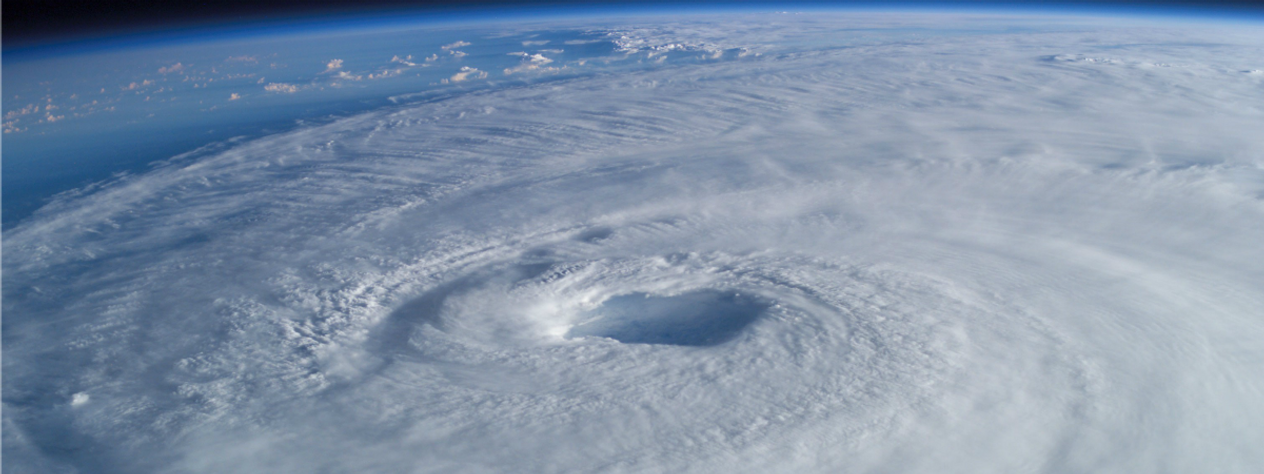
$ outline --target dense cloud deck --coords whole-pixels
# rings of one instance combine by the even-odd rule
[[[1264,161],[1264,38],[1255,30],[1078,18],[788,15],[595,25],[589,33],[618,45],[617,56],[587,59],[637,66],[526,84],[502,84],[385,108],[191,155],[57,200],[4,235],[4,464],[49,472],[1252,472],[1261,466],[1264,340]]]

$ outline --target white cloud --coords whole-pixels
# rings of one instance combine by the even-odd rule
[[[471,43],[463,41],[458,41],[453,43],[441,46],[441,50],[450,50],[467,46],[471,45]]]
[[[268,83],[264,88],[265,90],[270,92],[287,93],[294,93],[299,91],[299,87],[296,85],[284,83]]]
[[[397,55],[392,57],[391,62],[396,63],[402,64],[408,66],[417,66],[417,64],[412,61],[413,57],[410,55],[401,58],[401,57]]]
[[[183,64],[178,62],[170,66],[161,67],[157,70],[160,74],[164,74],[177,73],[183,71],[185,67]]]
[[[448,78],[442,80],[442,83],[449,83],[462,82],[471,79],[482,79],[487,77],[487,73],[471,67],[462,67],[459,72]]]
[[[342,68],[343,63],[343,59],[334,59],[329,61],[326,65],[327,69],[324,72],[330,72]]]
[[[522,52],[509,54],[514,55],[521,56],[524,60],[522,64],[514,67],[504,69],[504,74],[509,75],[526,72],[555,72],[560,69],[553,67],[542,67],[545,65],[552,63],[552,59],[546,57],[541,54],[531,54]]]
[[[241,99],[241,95],[238,93],[231,93],[229,100],[233,101]]]
[[[396,69],[389,69],[381,71],[377,73],[371,73],[366,76],[369,80],[376,79],[380,79],[398,76],[402,74],[406,70],[402,68],[398,68]]]
[[[541,54],[533,54],[522,52],[516,52],[507,54],[522,57],[527,62],[534,64],[540,65],[552,63],[552,59],[546,57]]]
[[[122,88],[124,90],[128,90],[128,91],[141,89],[149,86],[154,84],[153,80],[146,79],[139,82],[132,82],[128,85]]]
[[[34,104],[28,104],[20,109],[10,110],[4,114],[4,119],[9,119],[20,116],[25,115],[31,114],[37,112],[41,110],[41,106]]]

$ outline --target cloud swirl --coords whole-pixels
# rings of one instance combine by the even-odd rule
[[[172,160],[150,172],[59,199],[4,236],[4,464],[57,471],[200,472],[265,471],[483,472],[1018,472],[1247,471],[1260,465],[1264,291],[1264,98],[1259,37],[1225,29],[1096,26],[1031,33],[916,35],[848,48],[762,49],[758,56],[563,80],[386,109]],[[741,36],[697,42],[745,44]]]

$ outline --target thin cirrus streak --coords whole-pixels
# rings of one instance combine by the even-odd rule
[[[517,472],[1026,472],[1248,472],[1260,466],[1264,285],[1264,107],[1261,38],[1229,29],[1097,26],[1048,31],[915,37],[850,47],[788,50],[774,43],[740,59],[582,77],[391,108],[239,144],[202,156],[175,159],[147,173],[61,199],[5,235],[5,467],[114,472],[512,471]],[[688,34],[714,44],[751,44],[769,29],[696,28]]]

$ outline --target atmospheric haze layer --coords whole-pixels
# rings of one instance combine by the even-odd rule
[[[1264,121],[1264,30],[1254,27],[1120,19],[891,14],[813,14],[590,21],[582,27],[621,44],[620,58],[654,64],[671,51],[698,59],[463,93],[383,108],[166,161],[153,169],[59,198],[4,233],[4,469],[8,472],[902,472],[906,473],[1257,472],[1264,467]]]

